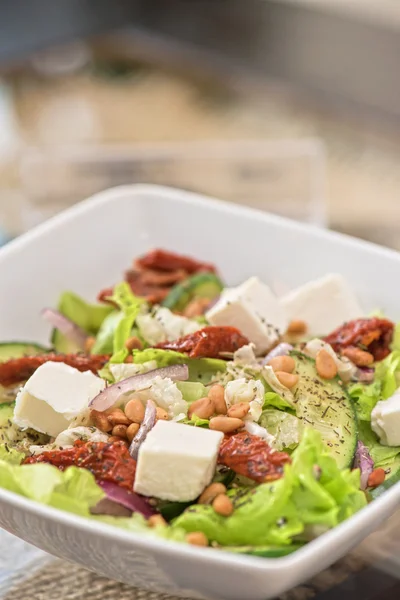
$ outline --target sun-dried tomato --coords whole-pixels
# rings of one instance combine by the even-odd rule
[[[47,463],[55,466],[62,471],[71,466],[84,468],[92,472],[97,481],[108,481],[116,484],[132,492],[136,468],[136,462],[130,455],[127,446],[122,442],[118,441],[113,443],[95,442],[85,442],[77,440],[72,447],[61,450],[48,451],[41,454],[32,456],[25,459],[23,464]]]
[[[145,255],[134,261],[134,268],[129,270],[125,274],[125,281],[129,283],[132,291],[135,295],[145,298],[149,304],[159,304],[164,300],[173,286],[183,281],[188,277],[193,274],[201,272],[215,272],[215,267],[210,264],[197,261],[191,258],[160,249],[155,249]],[[107,288],[99,292],[97,297],[98,301],[113,304],[109,299],[112,296],[113,288]]]
[[[181,269],[190,275],[201,271],[215,272],[215,266],[211,264],[198,261],[192,258],[161,249],[154,249],[135,261],[135,265],[141,268],[158,270],[167,272],[174,271]]]
[[[375,318],[364,318],[351,321],[341,326],[324,338],[324,341],[330,344],[337,353],[348,347],[358,347],[371,353],[376,361],[383,360],[390,352],[390,344],[393,338],[394,324],[390,320],[373,317]]]
[[[248,339],[242,335],[238,329],[226,326],[222,327],[214,326],[209,326],[171,342],[165,342],[158,345],[157,348],[172,350],[188,354],[191,358],[217,358],[226,353],[233,353],[239,348],[249,343]]]
[[[228,467],[239,474],[261,483],[278,479],[283,475],[283,466],[291,461],[288,454],[284,452],[278,452],[274,450],[263,440],[257,436],[245,432],[242,432],[225,437],[221,444],[219,452],[218,463]]]
[[[106,363],[110,357],[106,355],[94,355],[88,356],[77,354],[61,354],[49,353],[47,354],[23,357],[9,360],[5,362],[0,363],[0,385],[7,387],[7,386],[14,385],[27,380],[35,371],[38,367],[47,362],[62,362],[81,371],[91,371],[96,374]]]

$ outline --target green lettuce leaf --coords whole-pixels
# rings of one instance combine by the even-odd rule
[[[290,470],[286,470],[285,477],[276,482],[263,484],[254,488],[239,488],[228,491],[234,506],[234,511],[230,517],[224,517],[216,513],[210,505],[196,505],[189,508],[173,521],[173,527],[182,528],[188,532],[201,531],[211,540],[225,546],[250,545],[254,546],[270,544],[284,545],[291,542],[292,537],[302,532],[303,526],[296,514],[295,507],[290,499],[293,483],[293,475]]]
[[[0,461],[4,461],[11,464],[19,465],[22,461],[25,456],[24,454],[15,449],[10,447],[8,444],[2,444],[0,447]]]
[[[394,350],[391,354],[382,361],[376,364],[375,373],[375,378],[373,384],[366,384],[356,383],[348,387],[348,392],[354,401],[358,417],[362,421],[371,421],[371,412],[378,401],[387,399],[392,396],[400,384],[400,350]]]
[[[19,494],[35,501],[57,508],[85,516],[89,516],[91,507],[95,506],[104,496],[103,490],[96,484],[94,476],[87,470],[74,467],[70,467],[63,472],[51,465],[42,463],[27,465],[13,464],[0,459],[0,487]]]
[[[355,407],[359,421],[370,421],[372,409],[373,409],[382,396],[382,381],[376,381],[373,383],[368,385],[360,383],[356,383],[348,387],[348,393],[355,402]]]
[[[119,323],[124,316],[124,312],[113,310],[104,320],[97,334],[95,342],[91,350],[91,354],[112,354],[114,345],[114,333]]]
[[[378,437],[371,428],[370,424],[366,421],[360,421],[359,426],[359,436],[361,440],[368,448],[371,456],[374,461],[376,467],[387,467],[400,455],[400,446],[395,447],[387,446],[381,444]]]
[[[111,363],[120,363],[124,362],[129,353],[124,344],[132,334],[132,330],[137,317],[142,307],[145,303],[145,300],[134,295],[128,283],[123,282],[115,286],[111,300],[119,307],[123,314],[115,326],[113,340],[113,354],[110,360]]]
[[[268,408],[263,410],[260,420],[260,425],[266,429],[271,434],[275,437],[275,442],[276,448],[280,450],[285,449],[292,449],[296,447],[300,440],[303,427],[303,422],[295,416],[289,413],[272,408]]]
[[[179,381],[175,383],[181,392],[184,400],[190,404],[199,399],[208,396],[208,390],[201,382]]]
[[[58,310],[65,316],[89,333],[95,335],[101,326],[104,320],[113,309],[112,306],[105,304],[94,304],[88,303],[73,292],[67,291],[60,296],[58,306]]]
[[[139,364],[153,360],[156,361],[158,368],[178,364],[187,364],[189,369],[189,381],[198,381],[204,384],[208,384],[216,374],[226,370],[226,361],[220,359],[204,358],[190,358],[185,354],[169,350],[150,348],[143,350],[134,350],[133,354],[134,358],[134,362]]]
[[[375,371],[375,381],[381,382],[382,388],[382,398],[386,399],[393,395],[400,384],[400,350],[395,350],[386,358],[382,362],[377,363]]]
[[[187,418],[181,421],[179,421],[183,424],[200,427],[208,428],[209,426],[209,420],[205,419],[203,419],[194,414],[190,419]]]
[[[292,468],[296,478],[296,483],[293,495],[293,500],[300,515],[306,525],[313,525],[318,524],[333,527],[356,512],[366,504],[365,494],[360,489],[360,475],[359,470],[351,471],[347,469],[340,470],[335,460],[328,451],[322,440],[321,434],[312,428],[306,427],[299,445],[292,455]]]
[[[264,403],[263,408],[275,408],[279,410],[286,411],[293,413],[293,406],[286,400],[277,393],[272,391],[266,391],[264,398]],[[269,387],[263,379],[264,387]]]
[[[278,481],[262,484],[254,488],[236,488],[228,492],[234,504],[234,510],[231,516],[223,517],[215,512],[210,505],[193,505],[173,521],[173,526],[188,531],[203,531],[210,540],[225,546],[249,545],[253,546],[270,545],[288,545],[308,527],[318,525],[328,528],[333,527],[366,505],[365,494],[359,490],[360,480],[359,471],[340,470],[335,461],[328,453],[318,432],[306,427],[299,445],[293,454],[293,463],[285,467],[284,476]]]

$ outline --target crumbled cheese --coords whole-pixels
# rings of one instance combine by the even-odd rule
[[[153,400],[157,406],[167,411],[171,419],[181,419],[187,415],[188,407],[188,403],[184,400],[181,392],[173,381],[169,378],[162,378],[158,376],[153,379],[153,381],[149,389],[140,392],[136,392],[131,398],[139,398],[143,403],[145,405],[149,399]]]
[[[151,313],[144,315],[139,315],[136,320],[140,333],[148,344],[153,346],[166,341],[172,341],[201,329],[202,326],[196,321],[175,314],[165,307],[159,307]]]
[[[240,378],[227,383],[224,396],[228,410],[233,405],[242,402],[248,402],[250,405],[250,410],[247,416],[248,419],[254,421],[258,421],[261,415],[264,402],[264,387],[260,380],[247,380],[244,378]]]

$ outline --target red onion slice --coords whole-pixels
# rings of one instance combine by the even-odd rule
[[[157,512],[150,505],[147,500],[134,492],[130,492],[111,482],[107,481],[99,481],[98,483],[107,496],[101,500],[92,511],[93,514],[104,514],[116,516],[128,516],[133,512],[139,513],[147,519]]]
[[[138,459],[138,452],[141,445],[146,438],[149,432],[155,424],[156,420],[156,404],[152,400],[148,400],[146,407],[143,421],[139,429],[130,446],[129,451],[131,456],[136,460]]]
[[[369,475],[371,474],[374,468],[374,462],[370,455],[368,448],[359,440],[357,445],[353,468],[359,468],[361,476],[360,479],[360,487],[363,491],[367,488]]]
[[[169,378],[174,381],[178,380],[183,381],[188,379],[189,373],[187,365],[174,365],[154,370],[127,378],[107,387],[89,403],[89,408],[99,411],[104,411],[112,407],[122,395],[131,392],[144,390],[150,387],[154,378],[158,376],[162,378]]]
[[[263,365],[268,365],[272,358],[274,358],[280,356],[284,356],[289,354],[289,352],[293,350],[293,346],[287,343],[283,342],[279,344],[268,353],[265,357],[262,362]]]
[[[359,367],[355,372],[352,378],[353,381],[356,381],[362,383],[368,384],[373,382],[375,377],[375,369],[372,367]]]
[[[57,329],[70,341],[76,344],[79,348],[83,350],[85,346],[85,343],[89,334],[57,310],[50,308],[44,308],[41,312],[42,317],[49,322],[53,327]]]

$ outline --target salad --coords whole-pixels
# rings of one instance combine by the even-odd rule
[[[31,342],[5,342],[0,343],[0,486],[28,498],[85,517],[151,536],[239,553],[276,557],[289,554],[357,512],[400,479],[400,330],[382,314],[365,315],[352,289],[340,274],[328,274],[279,297],[256,276],[234,287],[227,287],[214,265],[159,249],[137,258],[121,282],[99,292],[96,303],[89,303],[70,290],[61,295],[57,308],[43,307],[42,316],[52,327],[48,348]]]

